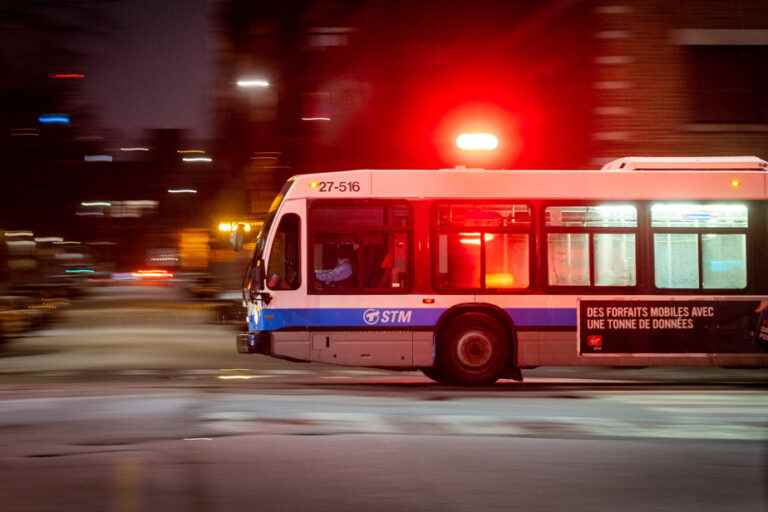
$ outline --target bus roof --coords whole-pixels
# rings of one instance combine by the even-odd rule
[[[293,177],[294,182],[285,199],[308,198],[447,198],[507,199],[596,200],[733,200],[766,199],[768,195],[768,173],[763,166],[762,170],[737,169],[725,170],[681,169],[663,170],[634,170],[627,172],[596,170],[497,170],[462,169],[418,170],[355,170],[299,175]]]
[[[603,165],[602,170],[621,170],[625,171],[636,170],[697,170],[702,171],[707,170],[751,170],[764,171],[768,166],[768,162],[754,156],[696,157],[637,157],[631,156],[614,160]]]

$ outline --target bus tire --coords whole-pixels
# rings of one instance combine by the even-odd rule
[[[461,385],[485,385],[492,384],[502,376],[510,357],[510,346],[504,330],[498,321],[486,314],[478,312],[464,313],[449,321],[441,331],[437,355],[437,367],[441,375],[449,382]]]

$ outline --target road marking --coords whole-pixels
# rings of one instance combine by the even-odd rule
[[[219,375],[216,379],[225,380],[245,380],[258,379],[271,378],[275,376],[270,375]]]

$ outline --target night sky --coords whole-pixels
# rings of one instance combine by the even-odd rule
[[[208,0],[121,0],[106,8],[106,15],[112,19],[116,30],[111,30],[96,44],[89,45],[86,51],[89,55],[87,87],[89,99],[95,106],[97,118],[105,128],[119,128],[127,138],[138,138],[144,128],[184,128],[193,130],[192,136],[205,137],[212,136],[211,119],[211,92],[214,75],[213,43],[208,16],[212,6]]]

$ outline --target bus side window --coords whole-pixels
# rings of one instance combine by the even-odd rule
[[[654,283],[657,288],[684,289],[743,289],[747,287],[747,248],[748,208],[746,204],[732,203],[706,203],[686,202],[674,203],[658,202],[651,205],[651,221],[653,233]]]
[[[310,211],[310,221],[312,241],[311,259],[312,263],[311,289],[322,292],[353,291],[360,293],[401,292],[408,287],[410,211],[407,205],[384,202],[364,203],[349,201],[343,204],[336,202],[325,203],[321,201],[314,204]]]

